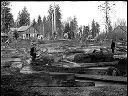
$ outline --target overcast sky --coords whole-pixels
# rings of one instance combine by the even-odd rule
[[[76,16],[78,23],[79,27],[81,25],[91,25],[91,23],[93,19],[99,23],[101,27],[101,29],[105,28],[103,27],[104,21],[103,17],[104,15],[102,11],[98,9],[98,5],[105,3],[102,0],[101,2],[97,1],[57,1],[59,2],[55,2],[55,4],[59,4],[62,15],[62,21],[68,20],[66,19],[70,17]],[[26,6],[29,13],[30,13],[30,17],[31,21],[35,18],[36,21],[38,17],[40,14],[42,18],[42,20],[44,15],[47,16],[48,14],[49,5],[52,4],[53,6],[54,2],[42,1],[16,1],[18,2],[13,1],[12,3],[11,1],[11,11],[14,17],[14,20],[18,19],[17,18],[18,12],[22,10],[24,6]],[[111,3],[115,3],[116,5],[112,7],[113,9],[110,15],[111,17],[112,23],[113,23],[119,18],[125,19],[127,23],[127,2],[121,1],[115,1]]]

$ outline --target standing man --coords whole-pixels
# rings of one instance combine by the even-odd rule
[[[31,42],[31,46],[32,46],[30,50],[30,54],[32,57],[32,61],[35,61],[36,57],[36,44],[32,43]]]
[[[114,43],[113,39],[111,45],[112,53],[114,53],[115,47],[115,42]]]

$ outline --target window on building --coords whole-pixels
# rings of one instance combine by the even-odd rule
[[[34,34],[32,33],[30,33],[30,37],[34,37]]]

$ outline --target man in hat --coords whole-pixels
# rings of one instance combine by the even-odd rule
[[[32,61],[35,61],[36,57],[36,43],[35,45],[32,41],[31,46],[32,46],[30,50],[30,54],[32,57]]]
[[[115,42],[114,43],[113,39],[111,45],[112,53],[114,53],[115,47]]]

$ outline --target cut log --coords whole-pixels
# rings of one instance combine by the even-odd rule
[[[95,86],[95,83],[94,82],[90,82],[80,81],[77,80],[76,82],[76,86],[79,87],[86,87]]]
[[[36,63],[33,65],[43,65],[50,64],[54,62],[54,60],[53,56],[48,55],[44,55],[46,56],[43,56],[35,60],[37,61],[31,63]]]
[[[63,60],[64,62],[72,64],[73,67],[79,67],[81,66],[77,63],[66,60]]]
[[[77,53],[74,57],[74,60],[72,61],[79,63],[83,63],[96,62],[103,62],[110,61],[108,62],[115,60],[113,58],[113,54],[111,53],[107,53],[97,52],[95,53],[81,54],[82,53],[78,54]]]

